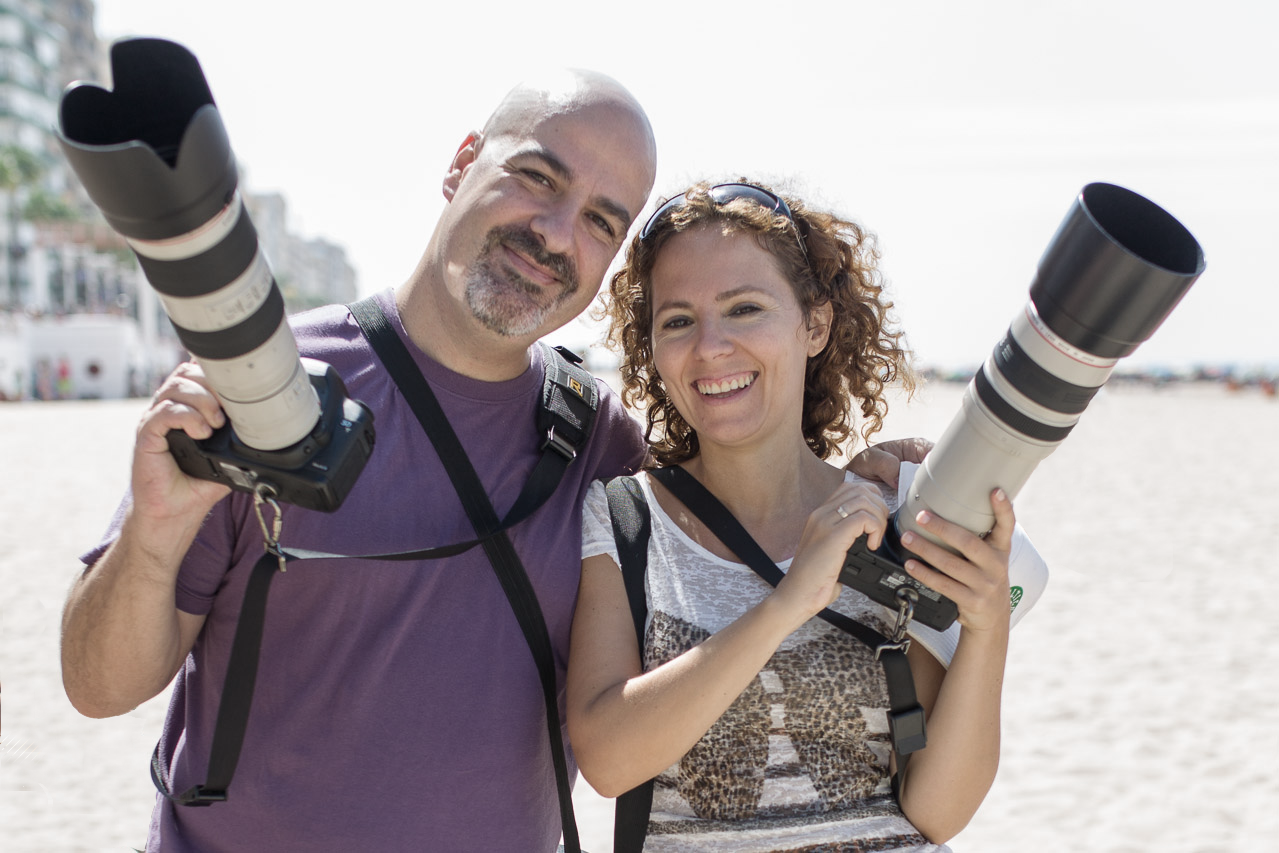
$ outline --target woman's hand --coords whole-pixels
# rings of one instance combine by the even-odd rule
[[[888,509],[878,488],[866,482],[842,483],[826,502],[811,513],[806,523],[790,568],[774,593],[780,602],[793,610],[796,628],[836,600],[840,592],[839,575],[849,549],[862,534],[868,535],[868,546],[873,549],[881,544],[888,520]]]
[[[1002,489],[995,489],[990,498],[996,524],[986,537],[982,538],[925,510],[916,519],[924,529],[960,552],[956,555],[910,531],[903,534],[901,543],[933,567],[926,565],[918,559],[906,560],[905,567],[911,576],[955,602],[959,611],[958,620],[964,628],[975,631],[1008,630],[1010,614],[1008,568],[1012,534],[1015,524],[1013,508]]]

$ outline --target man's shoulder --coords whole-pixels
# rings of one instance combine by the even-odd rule
[[[299,341],[304,339],[323,338],[340,332],[352,324],[349,308],[344,304],[330,304],[290,315],[289,323]]]
[[[322,360],[332,364],[341,370],[354,355],[362,362],[366,359],[369,348],[367,342],[346,305],[334,304],[308,310],[288,317],[301,356]]]

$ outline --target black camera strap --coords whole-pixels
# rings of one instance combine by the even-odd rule
[[[589,438],[598,405],[598,390],[591,374],[578,366],[576,357],[543,345],[546,374],[539,406],[537,429],[546,435],[541,456],[510,512],[500,521],[479,478],[424,376],[377,303],[369,298],[348,306],[432,443],[478,536],[474,540],[430,549],[355,557],[281,546],[278,541],[280,513],[275,503],[275,533],[268,531],[261,515],[262,494],[255,497],[268,548],[251,572],[234,637],[213,736],[206,781],[175,796],[167,780],[165,742],[158,743],[151,762],[152,780],[162,794],[180,805],[203,806],[224,801],[240,755],[254,691],[269,586],[276,573],[290,561],[329,558],[401,561],[444,558],[482,545],[521,628],[538,669],[542,686],[566,852],[580,853],[580,843],[573,810],[565,750],[560,726],[553,652],[549,634],[535,591],[505,529],[533,514],[553,493],[578,450]]]
[[[535,661],[542,684],[548,732],[559,799],[564,843],[569,853],[581,852],[573,808],[559,715],[554,660],[549,633],[535,591],[505,529],[507,520],[500,521],[463,447],[426,380],[375,301],[367,299],[350,307],[356,318],[432,442],[465,509],[524,634]],[[542,459],[532,473],[535,477],[550,454],[566,459],[548,493],[537,501],[538,507],[554,489],[568,464],[577,455],[566,456],[547,447],[554,444],[555,435],[553,427],[544,446]],[[592,377],[585,380],[594,396],[597,392]],[[552,371],[548,364],[548,383]],[[523,493],[516,506],[524,499]]]
[[[528,518],[549,499],[592,430],[600,399],[593,376],[580,365],[580,358],[567,349],[539,343],[546,372],[536,417],[536,428],[542,437],[541,455],[514,504],[492,531],[462,542],[418,550],[361,556],[365,560],[410,561],[451,557],[481,544],[485,539]],[[437,400],[414,360],[375,300],[370,297],[347,306],[419,420],[426,424],[425,418],[447,421]],[[344,558],[348,556],[290,547],[281,550],[292,559]],[[464,453],[455,435],[451,441],[440,437],[446,445],[436,444],[446,468],[454,453]]]
[[[916,698],[913,678],[906,652],[909,643],[893,640],[839,612],[827,608],[817,614],[819,618],[851,635],[875,651],[886,676],[890,706],[888,716],[893,747],[897,757],[897,772],[893,780],[895,791],[899,786],[908,756],[926,745],[924,713]],[[758,575],[775,588],[785,575],[725,506],[700,482],[679,465],[651,470],[647,473],[664,486],[710,529],[717,537]],[[899,624],[899,633],[906,627]]]

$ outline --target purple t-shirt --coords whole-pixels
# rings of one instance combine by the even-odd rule
[[[147,850],[381,850],[518,851],[554,850],[561,830],[541,689],[531,652],[482,548],[448,559],[407,563],[319,560],[296,563],[272,581],[254,700],[242,752],[227,802],[204,808],[178,807],[158,797]],[[281,543],[341,555],[421,549],[472,538],[474,533],[430,442],[345,308],[333,305],[292,319],[302,353],[331,363],[343,377],[349,394],[372,409],[377,442],[367,467],[339,511],[329,514],[285,506]],[[216,506],[182,564],[176,606],[208,618],[176,681],[164,734],[174,792],[203,781],[231,643],[248,575],[262,552],[262,537],[248,497],[237,492]],[[509,532],[540,600],[553,644],[561,698],[580,569],[581,505],[591,481],[638,468],[645,450],[636,425],[602,382],[602,400],[594,433],[549,502]],[[489,383],[468,379],[431,361],[408,341],[388,290],[377,297],[435,392],[500,516],[513,504],[539,455],[534,413],[544,378],[539,350],[529,371],[510,381]]]

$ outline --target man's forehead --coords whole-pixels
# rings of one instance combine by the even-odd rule
[[[494,146],[493,155],[516,165],[525,159],[533,160],[563,183],[573,184],[583,180],[598,189],[592,201],[627,226],[633,221],[646,199],[651,186],[651,180],[642,186],[630,186],[639,179],[628,181],[627,170],[616,168],[617,157],[607,155],[608,147],[601,142],[592,145],[590,140],[583,140],[577,145],[556,145],[554,141],[548,143],[538,138],[508,138]]]
[[[653,180],[653,161],[643,127],[633,119],[627,120],[625,113],[598,115],[589,109],[536,117],[521,127],[509,126],[486,138],[481,152],[496,161],[509,161],[533,157],[567,183],[582,181],[596,187],[618,207],[616,213],[629,224],[647,199]]]

